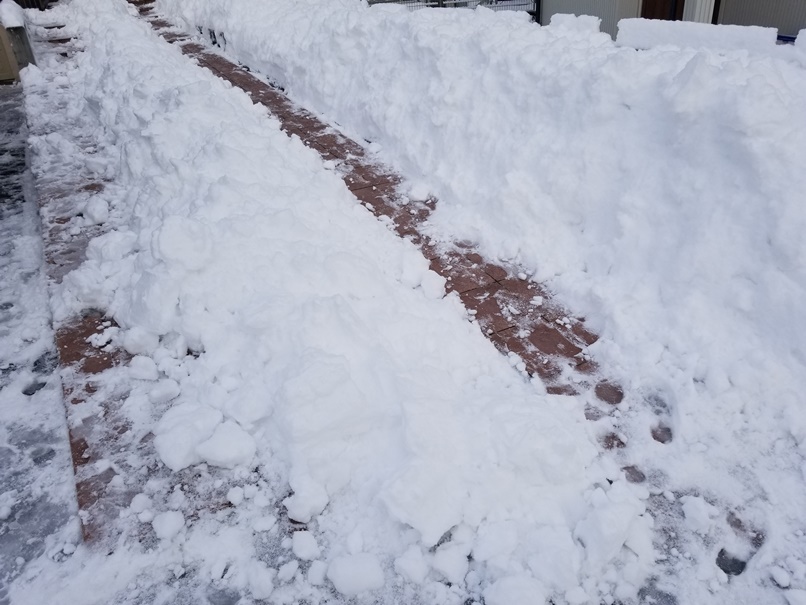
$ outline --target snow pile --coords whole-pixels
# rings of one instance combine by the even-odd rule
[[[130,535],[150,535],[159,540],[100,561],[80,552],[58,582],[35,576],[17,590],[31,602],[77,602],[89,584],[106,603],[122,598],[134,576],[139,587],[164,581],[174,603],[174,579],[193,569],[199,582],[278,602],[322,601],[334,589],[347,596],[373,591],[380,602],[462,602],[489,592],[491,602],[515,602],[531,586],[538,594],[613,599],[635,596],[653,561],[645,488],[628,484],[619,468],[597,460],[580,398],[545,395],[541,383],[527,381],[470,323],[456,296],[440,298],[439,280],[417,249],[393,235],[350,195],[339,176],[247,98],[199,68],[130,15],[124,3],[77,0],[53,10],[83,41],[87,49],[63,65],[53,57],[25,77],[28,92],[82,117],[86,130],[34,137],[35,169],[42,173],[76,157],[75,141],[89,131],[99,138],[84,170],[107,180],[102,196],[107,212],[75,217],[75,226],[104,219],[108,232],[89,243],[86,262],[53,290],[57,322],[89,307],[105,309],[120,324],[98,338],[125,347],[134,357],[126,369],[134,387],[121,407],[129,416],[133,442],[151,439],[167,475],[149,480],[122,517]],[[188,493],[209,477],[211,494],[220,494],[220,510],[191,515]],[[289,520],[307,525],[291,536]],[[138,477],[120,476],[127,486]],[[35,127],[45,114],[33,113]]]
[[[13,0],[0,0],[0,25],[8,29],[9,28],[24,27],[25,23],[25,18],[23,10],[20,5]]]
[[[622,19],[618,25],[617,45],[640,49],[647,49],[668,46],[698,49],[707,48],[725,51],[734,50],[745,50],[763,52],[772,50],[777,42],[777,29],[768,27],[727,25],[716,25],[683,21],[668,21],[652,19]]]
[[[806,523],[803,474],[806,440],[802,395],[806,390],[806,256],[804,192],[806,188],[806,72],[803,54],[794,48],[728,51],[659,48],[640,52],[613,44],[606,35],[567,27],[536,27],[524,15],[471,11],[408,10],[343,0],[283,0],[247,5],[229,0],[159,0],[158,7],[194,31],[197,25],[226,34],[227,53],[281,83],[293,98],[368,140],[413,181],[427,184],[441,201],[432,219],[433,234],[477,242],[488,255],[518,259],[547,281],[603,334],[592,352],[626,377],[630,393],[625,401],[635,433],[627,435],[635,455],[662,470],[678,490],[741,512],[767,531],[764,549],[730,590],[762,590],[768,580],[761,561],[804,559],[806,545],[793,533]],[[692,564],[676,547],[680,567],[693,568],[701,583],[678,583],[681,601],[704,602],[727,581],[710,556]],[[674,441],[663,446],[653,441],[648,430],[661,420],[672,429]],[[721,514],[707,541],[713,547],[730,530]],[[690,548],[708,549],[692,535]]]

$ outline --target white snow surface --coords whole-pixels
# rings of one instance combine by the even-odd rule
[[[23,10],[20,5],[13,0],[0,0],[0,25],[6,28],[24,27],[25,23],[25,16]]]
[[[487,256],[517,260],[550,286],[602,336],[590,352],[621,375],[628,390],[625,406],[632,458],[668,477],[676,494],[699,496],[722,511],[711,534],[701,542],[692,529],[687,547],[668,554],[667,562],[678,578],[695,573],[698,582],[674,581],[681,601],[703,602],[728,589],[728,599],[771,602],[765,563],[803,557],[804,487],[806,428],[802,394],[806,391],[806,207],[802,202],[806,184],[806,56],[799,47],[723,49],[658,48],[641,51],[615,45],[607,36],[561,20],[556,26],[538,27],[522,14],[487,11],[408,10],[345,0],[275,0],[249,5],[229,0],[158,0],[158,8],[194,33],[197,26],[225,34],[226,53],[282,85],[291,97],[371,144],[417,186],[423,184],[441,200],[430,222],[435,237],[475,241]],[[766,535],[747,572],[729,582],[706,553],[720,540],[731,541],[724,511],[736,511]],[[651,439],[648,428],[660,421],[673,428],[674,442],[662,446]],[[684,520],[679,501],[672,500],[673,517]],[[583,524],[585,535],[600,535]]]
[[[767,52],[621,48],[583,23],[540,28],[515,12],[405,10],[345,0],[278,0],[247,4],[225,0],[159,0],[159,7],[195,31],[196,24],[225,33],[228,53],[283,85],[292,97],[366,140],[419,188],[440,197],[430,226],[435,237],[476,240],[486,255],[516,260],[550,285],[603,336],[590,352],[620,375],[629,394],[621,406],[626,428],[662,421],[674,428],[674,442],[658,445],[645,430],[628,435],[632,459],[654,473],[649,489],[627,483],[615,460],[597,457],[582,398],[545,396],[538,381],[525,382],[480,334],[417,251],[372,218],[317,155],[280,132],[276,121],[158,38],[122,1],[72,0],[45,15],[65,22],[84,47],[74,58],[45,60],[24,75],[29,96],[53,97],[49,115],[86,119],[99,145],[84,170],[108,183],[95,216],[111,231],[90,243],[87,262],[51,292],[57,321],[88,307],[107,309],[121,327],[113,342],[153,361],[159,375],[140,373],[124,406],[137,433],[150,434],[167,478],[146,485],[153,506],[125,519],[132,537],[158,519],[186,520],[171,538],[147,546],[130,539],[108,558],[80,548],[66,562],[34,561],[11,588],[12,603],[179,602],[177,577],[275,603],[332,601],[333,588],[358,602],[515,604],[648,601],[672,589],[680,602],[783,603],[806,593],[804,482],[806,367],[806,272],[805,207],[806,57],[794,48]],[[236,510],[185,517],[183,480],[211,475],[245,493]],[[32,139],[36,162],[71,162],[82,131]],[[679,520],[676,547],[660,552],[645,505],[650,496]],[[321,561],[288,561],[294,549],[288,519],[306,524],[321,551]],[[726,526],[727,509],[764,533],[764,546],[751,552]],[[753,556],[742,576],[727,578],[709,555],[723,543],[733,556]],[[785,596],[771,578],[775,568],[792,580]]]
[[[136,355],[131,366],[109,371],[109,380],[129,379],[130,393],[120,409],[130,417],[132,435],[155,436],[153,468],[163,465],[119,520],[124,536],[111,557],[80,548],[67,562],[37,561],[11,589],[13,603],[180,602],[185,581],[228,594],[279,602],[331,602],[333,590],[379,602],[461,603],[494,585],[501,600],[533,580],[548,594],[636,595],[653,565],[653,554],[626,546],[636,532],[652,540],[644,504],[648,490],[627,483],[617,467],[598,458],[582,398],[546,395],[542,385],[517,373],[468,319],[456,296],[441,298],[441,283],[418,251],[379,222],[349,193],[339,176],[249,99],[197,66],[160,38],[122,1],[73,0],[37,18],[63,21],[81,49],[71,60],[52,53],[24,75],[34,132],[63,123],[64,131],[33,136],[34,168],[38,173],[82,159],[77,144],[90,134],[96,140],[82,170],[105,177],[106,233],[90,242],[85,263],[52,288],[52,305],[57,323],[86,308],[102,308],[119,323],[106,337]],[[191,515],[192,482],[210,477],[223,502],[240,487],[236,505]],[[315,549],[290,537],[289,519],[306,524],[321,554],[321,563],[288,561],[288,548],[307,559]],[[484,545],[488,559],[470,562],[469,554]],[[119,475],[118,484],[136,484],[138,477]],[[548,561],[562,562],[559,575]]]
[[[683,21],[669,21],[654,19],[637,19],[620,19],[618,26],[617,45],[641,49],[647,49],[665,46],[696,49],[707,48],[725,51],[731,50],[738,51],[743,50],[763,52],[773,50],[777,42],[777,29],[768,27],[729,25],[720,25]]]

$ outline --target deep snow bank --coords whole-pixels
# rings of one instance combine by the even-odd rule
[[[601,329],[596,355],[622,370],[633,388],[627,403],[638,427],[655,422],[641,398],[662,400],[677,438],[665,448],[653,443],[645,429],[631,436],[634,445],[685,488],[751,516],[758,525],[784,529],[769,532],[763,562],[806,553],[803,543],[784,537],[806,522],[801,506],[806,433],[802,396],[806,389],[806,206],[802,201],[806,185],[806,55],[794,48],[768,53],[660,49],[643,52],[616,47],[606,35],[566,26],[539,28],[520,15],[473,11],[406,10],[395,6],[368,6],[352,0],[278,0],[245,4],[228,0],[158,0],[161,9],[193,28],[198,25],[225,33],[228,53],[280,82],[294,98],[383,147],[382,154],[413,180],[425,180],[442,200],[432,220],[435,234],[477,241],[488,254],[520,258]],[[716,582],[719,574],[712,563],[697,568],[698,578]]]
[[[653,561],[649,518],[643,514],[647,490],[626,483],[621,471],[597,461],[579,399],[547,396],[517,373],[467,319],[456,298],[434,299],[440,284],[417,249],[393,235],[351,196],[337,174],[240,93],[196,66],[127,13],[125,3],[76,0],[49,13],[48,19],[62,19],[86,48],[72,60],[52,58],[25,75],[32,106],[34,169],[43,174],[65,165],[106,183],[70,226],[105,222],[110,232],[90,242],[86,262],[52,291],[56,318],[61,321],[88,307],[105,309],[120,323],[96,340],[124,346],[134,357],[126,371],[133,387],[121,409],[130,416],[135,441],[153,433],[157,459],[172,471],[195,468],[171,479],[151,479],[120,521],[134,538],[127,551],[99,561],[83,550],[62,571],[30,572],[16,593],[21,602],[139,601],[125,587],[135,585],[143,596],[162,582],[161,597],[176,602],[175,578],[196,573],[197,581],[280,602],[322,602],[332,598],[331,587],[347,596],[371,590],[381,602],[459,603],[486,594],[489,605],[558,598],[612,598],[635,595]],[[187,514],[187,478],[204,482],[210,468],[219,474],[209,491],[224,490],[230,507],[195,519]],[[306,525],[308,535],[289,538],[287,517]],[[88,152],[78,144],[90,133],[97,139]],[[136,543],[139,535],[150,535],[152,551]],[[144,470],[152,461],[131,464]]]

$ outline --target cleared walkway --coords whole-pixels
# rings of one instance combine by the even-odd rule
[[[25,563],[45,553],[56,560],[71,551],[78,532],[71,533],[69,523],[75,512],[75,497],[62,398],[45,284],[37,214],[33,202],[26,198],[26,135],[22,88],[18,85],[0,86],[0,604],[8,603],[7,584],[21,572]],[[48,537],[60,535],[64,539],[48,545]]]

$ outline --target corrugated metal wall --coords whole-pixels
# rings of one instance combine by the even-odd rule
[[[777,28],[780,35],[796,36],[801,29],[806,29],[806,0],[721,0],[719,23],[741,25],[757,25]]]
[[[602,19],[601,30],[615,37],[617,33],[617,22],[624,18],[634,18],[640,16],[640,0],[542,0],[541,23],[548,24],[552,15],[557,13],[574,14],[578,15],[583,14],[592,15]]]
[[[684,8],[683,20],[711,24],[715,5],[715,0],[686,0]]]

